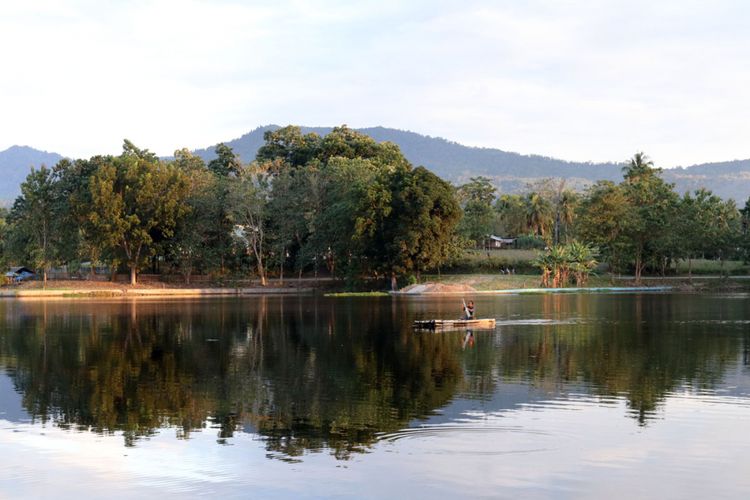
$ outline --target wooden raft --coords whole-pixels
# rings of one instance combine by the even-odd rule
[[[428,320],[420,320],[414,321],[414,328],[421,330],[438,330],[461,329],[495,329],[496,319],[492,319],[455,320],[442,319]]]

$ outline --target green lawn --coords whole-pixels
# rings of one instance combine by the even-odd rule
[[[423,275],[422,277],[424,282],[438,282],[448,284],[466,284],[471,286],[478,290],[498,290],[532,288],[538,288],[540,285],[540,275],[515,274],[510,275],[494,274],[478,274],[434,275]],[[609,276],[591,276],[586,286],[591,287],[600,287],[613,286]]]
[[[533,250],[529,250],[507,249],[508,250],[492,250],[488,251],[472,250],[465,250],[461,256],[446,266],[446,271],[460,273],[498,273],[502,270],[506,269],[512,269],[517,272],[529,274],[535,272],[531,262],[537,256],[537,252]]]
[[[724,266],[722,270],[721,262],[717,260],[699,259],[692,260],[692,272],[695,274],[721,274],[722,272],[732,274],[747,274],[750,270],[750,266],[742,261],[729,260],[724,262]],[[677,273],[681,275],[687,275],[688,271],[688,262],[680,260],[676,265]]]

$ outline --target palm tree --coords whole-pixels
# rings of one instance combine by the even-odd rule
[[[575,215],[575,209],[578,203],[578,195],[573,191],[567,189],[560,192],[557,198],[556,209],[555,232],[555,241],[559,244],[561,240],[567,241],[571,227],[573,223]],[[560,237],[562,233],[563,238]]]
[[[547,200],[542,197],[539,193],[530,193],[526,199],[526,213],[528,226],[535,234],[542,237],[543,239],[548,240],[548,236],[549,230],[552,224],[552,208]]]
[[[637,152],[622,169],[625,179],[629,182],[638,178],[654,174],[661,170],[655,168],[652,160],[643,152]]]

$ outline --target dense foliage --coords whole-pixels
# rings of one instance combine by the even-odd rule
[[[150,267],[182,273],[187,282],[195,271],[222,276],[254,270],[263,285],[270,265],[282,276],[285,268],[300,272],[325,266],[330,274],[353,279],[415,274],[440,265],[456,248],[455,229],[462,214],[452,186],[422,167],[413,168],[394,144],[382,143],[342,126],[324,137],[302,133],[296,126],[268,132],[256,162],[244,165],[227,145],[216,146],[216,158],[208,163],[186,150],[177,151],[173,160],[165,161],[125,140],[121,156],[96,156],[86,160],[62,160],[52,169],[32,170],[2,229],[5,260],[35,267],[45,275],[49,269],[62,265],[74,270],[83,262],[106,265],[114,271],[122,265],[130,271],[131,283],[135,283],[138,270]]]
[[[30,172],[10,212],[1,214],[0,233],[4,263],[35,267],[46,280],[47,270],[63,265],[69,270],[104,265],[114,272],[125,267],[134,284],[141,269],[182,274],[187,283],[196,271],[219,278],[254,274],[265,284],[269,271],[283,279],[285,270],[297,273],[322,271],[351,280],[413,276],[456,260],[461,248],[486,246],[490,234],[515,238],[517,248],[546,249],[534,265],[542,270],[544,285],[583,284],[597,257],[616,272],[632,272],[638,282],[644,272],[666,274],[677,260],[747,258],[750,241],[750,200],[743,210],[703,189],[680,197],[644,153],[637,153],[623,168],[623,182],[599,181],[583,193],[570,190],[564,181],[547,180],[531,186],[525,195],[499,194],[488,178],[476,177],[456,189],[423,167],[413,168],[393,143],[380,143],[343,125],[323,137],[292,126],[266,132],[255,162],[246,165],[223,143],[216,147],[216,157],[207,164],[187,150],[176,151],[173,160],[162,160],[126,140],[120,156],[95,156],[86,160],[61,160],[51,169],[44,167]]]
[[[472,222],[464,220],[459,227],[465,237],[481,243],[486,235],[491,233],[514,237],[518,247],[531,248],[538,246],[547,249],[536,263],[543,273],[543,284],[566,283],[565,272],[555,278],[556,270],[562,269],[556,263],[566,255],[566,244],[579,243],[593,255],[597,250],[600,259],[616,272],[632,272],[638,282],[645,271],[664,275],[678,260],[686,260],[689,265],[696,258],[716,259],[723,263],[727,259],[747,259],[750,246],[750,199],[743,210],[738,210],[733,200],[725,201],[703,188],[679,197],[673,185],[664,181],[660,170],[642,153],[637,153],[623,168],[623,181],[618,184],[610,181],[599,181],[580,194],[566,188],[565,181],[550,180],[535,184],[525,195],[501,194],[496,200],[483,195],[490,184],[487,178],[473,178],[458,190],[467,217],[471,216]],[[566,265],[575,266],[576,259],[568,259]]]

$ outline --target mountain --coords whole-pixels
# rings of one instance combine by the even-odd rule
[[[724,162],[700,164],[684,168],[680,167],[664,170],[663,176],[665,180],[675,184],[677,192],[682,193],[703,187],[726,199],[734,199],[741,209],[750,197],[750,159]]]
[[[621,178],[620,165],[609,163],[600,164],[571,162],[535,155],[523,155],[496,149],[469,147],[441,138],[426,136],[417,133],[382,127],[355,129],[380,142],[390,141],[398,145],[407,159],[414,165],[423,165],[441,177],[455,183],[461,183],[473,176],[483,175],[492,179],[501,192],[515,192],[525,189],[528,184],[542,178],[563,177],[569,180],[569,184],[580,187],[598,179],[615,180]],[[278,129],[277,124],[257,128],[249,133],[226,143],[246,162],[251,161],[262,144],[264,132]],[[303,133],[313,132],[323,136],[332,131],[331,127],[300,127]],[[207,161],[215,157],[213,147],[194,151]]]
[[[565,178],[568,187],[581,189],[598,180],[610,180],[618,182],[622,179],[622,164],[602,163],[570,162],[537,155],[526,155],[489,148],[468,147],[445,139],[427,136],[412,132],[380,127],[356,129],[379,142],[388,141],[398,145],[411,164],[425,166],[443,178],[457,184],[463,183],[471,177],[480,175],[490,178],[501,193],[520,192],[526,189],[528,185],[545,178]],[[675,189],[679,194],[704,187],[724,198],[732,198],[742,205],[750,196],[750,160],[736,160],[727,162],[703,164],[684,168],[665,169],[662,174],[665,180],[675,184]],[[279,129],[275,124],[257,128],[239,138],[226,142],[245,162],[252,161],[258,149],[263,143],[263,132]],[[314,132],[324,136],[331,131],[331,127],[300,127],[303,133]],[[196,154],[208,161],[214,157],[213,148],[195,150]]]
[[[0,206],[8,206],[12,204],[14,199],[20,194],[20,186],[29,173],[32,166],[37,168],[43,165],[51,167],[64,157],[58,154],[42,151],[26,146],[13,146],[8,149],[0,152]]]
[[[522,192],[528,185],[545,178],[565,178],[567,187],[581,189],[597,180],[610,180],[618,182],[622,179],[622,164],[571,162],[535,155],[526,155],[489,148],[468,147],[448,140],[390,128],[375,127],[358,129],[379,142],[389,141],[398,145],[411,164],[425,166],[443,178],[457,184],[465,182],[471,177],[480,175],[489,177],[501,193]],[[704,187],[724,198],[732,198],[742,207],[750,195],[750,159],[664,169],[663,174],[664,179],[675,184],[678,194]],[[14,146],[0,153],[0,205],[9,206],[20,192],[20,185],[28,174],[30,166],[55,165],[63,156],[23,146]],[[263,142],[263,132],[280,128],[274,124],[257,128],[239,138],[226,142],[246,163],[252,161]],[[333,129],[329,127],[301,127],[303,133],[327,134]],[[207,161],[214,157],[214,147],[193,151]]]

